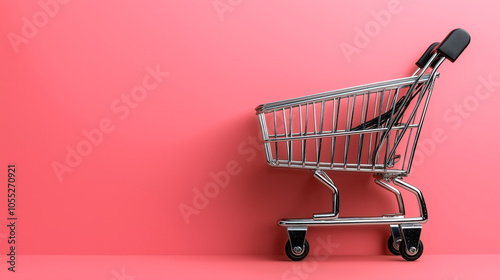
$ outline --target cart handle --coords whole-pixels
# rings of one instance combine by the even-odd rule
[[[437,53],[445,57],[452,62],[456,62],[455,61],[470,43],[470,34],[466,31],[462,29],[458,28],[451,31],[446,37],[439,45],[436,49]]]
[[[427,60],[422,69],[422,67],[414,73],[416,79],[413,85],[408,90],[408,92],[412,92],[426,70],[429,66],[433,68],[431,75],[436,75],[437,70],[445,58],[449,60],[453,63],[461,54],[470,43],[470,34],[462,29],[458,28],[451,31],[445,38],[436,48],[434,53],[433,46],[435,43],[430,46],[419,60],[416,65],[424,58],[428,56]],[[373,154],[372,162],[375,163],[377,157],[393,126],[401,117],[409,103],[409,95],[406,95],[403,104],[388,125],[387,129],[381,137],[378,146]],[[408,122],[406,125],[394,146],[389,156],[389,158],[393,156],[397,147],[405,132],[409,124]],[[427,90],[428,90],[428,83],[420,94],[423,97]],[[417,142],[420,129],[417,132]],[[412,113],[413,114],[417,108],[415,108]],[[417,77],[416,75],[420,71]],[[414,149],[416,145],[414,144]]]
[[[414,63],[418,66],[416,67],[423,68],[432,56],[436,48],[440,43],[438,42],[434,42],[436,43],[431,44],[427,49],[416,63]]]

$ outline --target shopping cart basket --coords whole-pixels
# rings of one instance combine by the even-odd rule
[[[455,29],[440,43],[434,43],[425,52],[416,64],[418,68],[414,74],[409,77],[338,90],[260,105],[256,109],[260,124],[265,151],[268,164],[275,167],[299,168],[314,170],[314,176],[333,192],[333,209],[331,213],[315,214],[309,219],[286,219],[278,221],[278,225],[286,227],[289,239],[285,247],[286,255],[293,260],[301,260],[307,256],[310,247],[305,237],[308,226],[360,225],[377,224],[390,225],[391,235],[388,241],[389,250],[409,261],[417,260],[423,252],[423,245],[420,239],[422,224],[426,222],[428,217],[424,199],[420,190],[402,180],[410,172],[418,140],[433,88],[435,80],[439,75],[438,69],[445,59],[454,62],[470,42],[470,35],[463,29]],[[339,217],[339,193],[332,179],[326,174],[324,170],[362,172],[374,173],[376,184],[395,194],[400,212],[379,217]],[[404,203],[400,191],[389,183],[396,185],[416,195],[420,211],[420,217],[405,217]]]

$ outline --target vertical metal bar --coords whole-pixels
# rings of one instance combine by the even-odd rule
[[[394,95],[392,99],[391,111],[391,115],[388,121],[390,122],[392,119],[393,118],[398,95],[399,95],[400,87],[399,87],[397,88],[396,89]],[[386,161],[390,159],[387,157],[388,151],[390,148],[390,138],[391,132],[390,130],[387,136],[387,147],[385,155]],[[397,138],[399,130],[396,130],[396,138]],[[388,126],[388,123],[387,124]]]
[[[395,153],[395,147],[398,146],[401,140],[404,136],[403,134],[405,133],[406,129],[398,129],[397,132],[396,136],[394,140],[394,144],[393,149]],[[400,124],[404,124],[406,127],[409,123],[410,125],[411,120],[410,119],[404,120],[406,110],[403,110],[402,114],[401,112],[400,115]],[[425,90],[424,92],[418,94],[421,96],[423,95],[421,94],[425,94]],[[396,123],[394,123],[395,126],[399,125]],[[407,90],[406,95],[408,95],[408,91]],[[421,97],[420,99],[417,100],[421,100]],[[419,106],[415,107],[416,108]],[[392,155],[392,150],[391,153]]]
[[[299,113],[300,129],[300,135],[303,136],[303,132],[302,115],[302,107],[299,103],[298,109],[299,107]],[[301,142],[301,156],[304,152],[304,139],[302,139]]]
[[[385,151],[384,160],[383,159],[384,164],[384,168],[386,171],[389,162],[387,161],[389,160],[388,157],[388,152],[390,149],[390,131],[387,135],[387,140],[385,142],[386,147]]]
[[[363,122],[364,124],[366,121],[366,119],[368,115],[369,104],[370,98],[370,92],[368,92],[367,97],[367,103],[365,111],[365,116]],[[370,162],[371,156],[370,158],[371,152],[371,147],[372,137],[372,133],[370,133],[369,145],[368,152],[367,164],[371,163]],[[364,134],[363,135],[364,137]]]
[[[386,149],[384,157],[385,157],[384,162],[386,162],[388,161],[387,154],[388,156],[388,151],[390,148],[390,130],[388,134],[387,133]],[[389,93],[387,99],[386,107],[384,111],[385,114],[387,112],[390,99],[391,93],[392,90],[389,90]],[[388,124],[386,120],[385,124],[386,128]],[[387,166],[387,164],[384,165]]]
[[[267,123],[266,121],[265,114],[263,113],[259,113],[258,118],[259,116],[260,125],[263,138],[264,142],[269,140],[268,129]],[[266,159],[268,163],[271,163],[273,159],[272,157],[272,153],[270,144],[269,142],[265,142],[264,145],[265,150],[266,154]]]
[[[389,157],[392,157],[394,155],[396,147],[398,146],[405,132],[409,128],[410,122],[416,114],[419,106],[425,94],[428,90],[432,91],[432,89],[437,72],[436,70],[439,66],[444,60],[446,58],[442,57],[437,63],[435,67],[431,73],[428,81],[427,81],[417,100],[415,106],[410,115],[407,122],[403,128],[401,134],[399,138],[395,140],[395,144],[393,148],[390,153]],[[418,139],[421,127],[423,120],[423,116],[419,124],[416,136],[417,140]],[[428,105],[429,99],[426,100],[424,107],[423,115],[424,117]],[[412,159],[412,155],[410,155],[410,163]],[[416,143],[414,143],[414,147],[416,147]],[[407,167],[411,168],[411,164]]]
[[[340,99],[338,98],[336,99],[334,99],[332,103],[333,108],[332,121],[332,132],[337,132],[338,118],[340,107]],[[336,136],[332,136],[332,144],[331,163],[331,168],[335,167],[334,166],[334,163],[335,147],[337,137]],[[335,100],[337,100],[337,109],[336,111],[335,104]]]
[[[388,110],[390,101],[390,98],[392,90],[390,89],[389,88],[389,93],[387,99],[386,107],[384,111],[385,114]]]
[[[315,106],[316,108],[316,104],[317,103],[313,102],[313,112],[314,130],[314,135],[317,135],[317,122],[316,111]],[[318,140],[319,139],[315,138],[315,147],[316,157],[317,161],[319,161],[318,152]]]
[[[284,129],[284,137],[288,136],[287,135],[287,131],[286,118],[285,110],[286,109],[282,108],[283,119]],[[286,141],[286,149],[288,152],[289,148],[289,141]]]
[[[374,117],[375,119],[377,110],[376,110],[378,103],[378,97],[379,93],[377,90],[375,97],[375,104],[374,106],[373,119]],[[375,138],[374,149],[377,149],[378,137],[378,131]],[[376,161],[374,156],[372,163],[372,168],[375,169]],[[370,136],[370,140],[372,139],[373,133],[371,133]],[[370,142],[370,147],[371,145],[371,140]]]
[[[400,169],[404,170],[406,163],[406,159],[408,151],[409,144],[411,140],[411,136],[414,128],[410,128],[410,131],[408,137],[407,143],[405,148],[405,152],[404,154],[402,168]],[[415,115],[412,120],[408,120],[409,123],[412,124],[413,124],[413,120],[417,119],[416,118],[416,115]],[[396,137],[395,141],[397,139]]]
[[[420,81],[423,75],[428,68],[432,63],[437,56],[438,58],[438,54],[439,53],[435,52],[422,69],[418,76],[414,76],[415,80],[411,85],[407,91],[407,93],[404,98],[401,104],[402,108],[407,106],[411,96],[414,92],[415,88]],[[434,65],[431,73],[429,79],[436,73],[440,65],[444,61],[445,57],[440,57],[438,62]],[[394,125],[396,120],[401,120],[400,116],[403,111],[403,114],[405,110],[398,110],[395,118],[389,123],[388,128],[392,128]],[[382,136],[380,141],[382,142],[384,141],[389,130],[386,130]],[[380,146],[376,148],[375,153],[378,157],[379,152],[383,145],[378,145]],[[407,129],[405,128],[402,133]],[[424,88],[424,92],[426,91]]]
[[[344,170],[346,167],[347,156],[348,140],[348,136],[344,136],[344,142],[345,140],[344,147],[344,160],[343,162],[344,166]],[[349,107],[350,101],[350,96],[348,96],[347,99],[347,105],[346,120],[346,124],[345,131],[348,131],[349,125],[349,116],[350,116],[349,112],[350,106]]]
[[[290,167],[292,160],[293,142],[294,141],[287,141],[289,142],[288,159],[288,164]],[[292,105],[289,109],[290,111],[289,116],[290,114],[289,131],[289,137],[292,138],[292,112],[293,108]]]
[[[384,114],[388,112],[389,105],[390,101],[390,98],[392,90],[390,88],[388,93],[387,100],[384,112]],[[390,141],[386,141],[386,151],[384,157],[384,162],[387,162],[388,158],[387,160],[388,151],[390,148]],[[384,126],[387,127],[388,123],[389,122],[385,121]],[[390,131],[387,136],[388,139],[390,139]]]
[[[409,121],[410,120],[405,121],[404,119],[406,111],[405,109],[400,115],[400,124],[403,124]],[[397,130],[398,133],[401,134],[401,130]],[[393,124],[397,126],[398,125],[397,123]],[[409,92],[405,93],[408,94],[408,93]],[[397,137],[396,138],[397,140]]]
[[[307,139],[304,139],[303,141],[304,145],[303,143],[302,160],[302,166],[305,166],[306,158],[306,157]],[[307,135],[308,119],[308,114],[309,116],[308,110],[309,112],[309,105],[310,104],[306,103],[306,113],[305,124],[305,128],[304,135]]]
[[[359,170],[360,168],[362,151],[363,139],[364,133],[359,135],[358,151],[357,160],[357,169]],[[364,123],[365,113],[365,106],[367,105],[365,102],[366,97],[366,93],[363,93],[362,105],[361,114],[360,123]]]
[[[400,123],[405,123],[404,118],[406,111],[407,110],[403,110],[403,112],[401,114],[400,119]],[[397,126],[397,123],[395,123],[393,124]],[[409,92],[405,93],[408,94],[408,93]],[[396,121],[395,119],[394,121]]]
[[[325,103],[324,99],[321,103],[321,111],[320,128],[320,135],[324,134],[323,133],[324,115]],[[323,137],[322,136],[319,140],[319,146],[317,162],[317,167],[319,167],[320,163],[321,152],[322,144]]]
[[[276,141],[278,137],[277,134],[277,120],[276,122],[277,117],[276,114],[276,110],[273,110],[274,119],[274,123],[275,139],[274,138],[275,142],[276,156],[276,164],[279,165],[279,161],[278,148],[278,141]]]
[[[435,79],[437,74],[437,70],[442,63],[445,59],[444,57],[438,61],[434,67],[430,77],[429,79],[430,81],[430,86],[428,90],[428,95],[422,111],[422,116],[419,122],[418,128],[415,137],[408,165],[408,169],[407,173],[409,173],[411,169],[413,159],[415,150],[417,145],[421,130],[425,116],[428,106],[433,89]]]
[[[335,115],[335,102],[336,98],[332,99],[332,127],[331,132],[334,133]],[[334,141],[335,137],[333,135],[331,138],[331,158],[330,167],[333,168],[333,164],[334,148]]]
[[[391,106],[392,108],[391,116],[388,123],[389,123],[393,120],[392,119],[394,116],[395,107],[398,99],[397,100],[401,87],[398,87],[396,90],[395,94],[393,98],[393,105]],[[396,130],[396,138],[398,137],[399,131],[400,130]]]
[[[354,95],[352,96],[352,100],[351,113],[349,117],[348,115],[348,125],[345,130],[349,129],[349,131],[352,130],[352,127],[354,115],[355,103],[357,96],[358,95]],[[350,135],[348,135],[346,141],[347,145],[347,149],[345,153],[344,164],[344,168],[348,167],[347,166],[347,161],[350,143]]]
[[[404,170],[406,162],[407,152],[408,154],[408,149],[411,138],[412,132],[413,132],[413,128],[410,128],[410,132],[409,132],[407,144],[405,148],[405,152],[404,154],[403,161],[402,170]]]
[[[377,128],[380,128],[381,123],[380,121],[382,109],[384,98],[385,90],[384,88],[381,92],[380,99],[379,109],[378,116],[377,124]],[[376,162],[380,161],[379,160],[379,154],[377,154],[376,157]],[[379,138],[379,134],[377,131],[376,137],[377,139]],[[383,145],[382,141],[381,139],[379,145]],[[384,166],[384,170],[386,166],[386,164],[385,163]]]
[[[399,139],[400,136],[402,137],[404,136],[399,135],[403,132],[402,131],[398,129],[396,132],[394,142],[394,148],[396,145],[396,139]],[[403,123],[404,123],[404,116],[406,111],[407,110],[403,111],[400,117],[400,122]],[[395,124],[395,120],[392,120],[393,119],[393,115],[391,115],[391,119],[392,123],[393,121],[395,126],[399,125],[396,122]],[[398,87],[398,90],[402,88],[407,87],[409,88],[409,86],[401,86],[403,87]],[[402,169],[404,170],[404,166],[405,162],[404,161],[406,160],[403,160],[403,165]],[[406,150],[405,152],[405,158],[406,156]],[[407,140],[410,141],[410,139]],[[408,91],[407,92],[408,94]]]

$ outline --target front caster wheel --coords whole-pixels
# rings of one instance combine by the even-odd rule
[[[399,251],[402,257],[407,261],[414,261],[416,260],[422,255],[423,251],[423,245],[422,241],[419,241],[418,246],[418,248],[410,248],[409,253],[407,252],[406,247],[404,240],[402,242],[401,240],[399,247]],[[410,252],[412,251],[417,251],[415,252]]]
[[[387,243],[389,251],[394,255],[400,255],[399,246],[398,247],[397,249],[394,245],[394,240],[392,235],[391,235],[388,240],[388,245]],[[400,243],[401,243],[400,241],[399,245]]]
[[[291,260],[295,261],[299,261],[305,258],[307,255],[309,251],[309,245],[307,240],[304,241],[304,245],[303,248],[298,247],[292,248],[291,249],[291,244],[289,240],[288,240],[285,246],[285,250],[286,254]]]

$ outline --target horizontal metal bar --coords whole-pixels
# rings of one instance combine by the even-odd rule
[[[273,167],[281,167],[314,170],[318,169],[322,170],[343,171],[357,172],[376,173],[387,173],[396,175],[401,176],[406,176],[407,170],[399,169],[395,169],[385,168],[381,164],[373,166],[372,164],[348,164],[345,168],[343,163],[334,163],[332,168],[331,162],[320,162],[320,165],[318,166],[316,161],[312,162],[292,161],[290,165],[288,165],[288,160],[279,160],[278,162],[274,161],[268,162],[269,165]]]
[[[295,106],[307,103],[348,96],[362,94],[368,92],[374,92],[386,89],[395,89],[395,88],[413,84],[418,77],[413,76],[398,79],[375,83],[358,86],[314,94],[306,96],[295,98],[274,102],[262,104],[255,109],[257,113],[266,113],[285,107]],[[425,74],[419,81],[419,83],[425,82],[429,79],[429,75]]]
[[[387,128],[374,128],[372,129],[358,130],[354,131],[338,130],[335,132],[330,132],[316,133],[312,132],[308,135],[297,136],[278,138],[272,138],[268,140],[264,140],[264,142],[274,142],[289,141],[307,139],[311,139],[329,137],[344,136],[360,134],[365,134],[377,132],[382,132],[387,130]],[[392,130],[396,130],[403,129],[405,126],[397,126],[392,128]],[[418,127],[418,124],[408,125],[409,128],[414,128]],[[277,137],[284,136],[288,134],[279,134],[275,136]],[[299,132],[295,134],[300,135]]]
[[[318,226],[351,225],[385,225],[405,223],[423,223],[427,222],[421,217],[403,218],[405,217],[394,217],[360,217],[340,218],[329,220],[300,219],[286,219],[278,221],[278,225],[286,227],[293,226]]]

